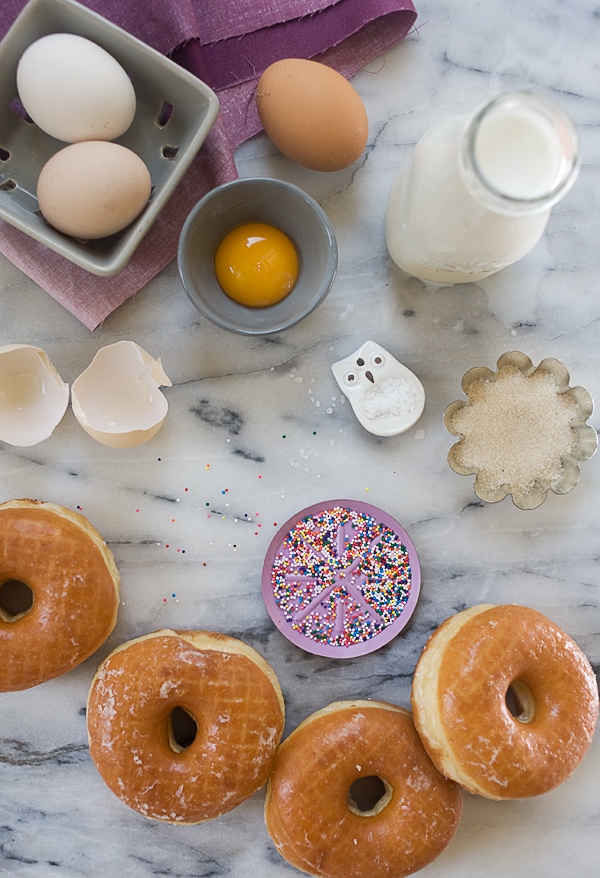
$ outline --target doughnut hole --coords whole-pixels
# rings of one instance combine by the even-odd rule
[[[535,715],[535,701],[530,688],[524,681],[516,679],[510,684],[505,697],[507,707],[512,717],[519,722],[525,724],[532,722]]]
[[[350,811],[360,817],[369,817],[380,813],[387,805],[391,801],[393,792],[391,785],[386,780],[374,775],[357,778],[350,786],[347,796],[347,806]]]
[[[6,622],[13,622],[25,615],[31,610],[34,600],[33,590],[24,582],[14,579],[8,579],[1,584],[0,589],[0,617]]]
[[[198,729],[198,725],[196,719],[184,708],[180,706],[176,706],[171,712],[169,719],[169,743],[172,750],[176,753],[182,753],[192,745],[196,737]]]

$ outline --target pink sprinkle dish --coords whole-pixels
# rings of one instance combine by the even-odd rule
[[[275,625],[292,643],[311,653],[332,658],[349,658],[370,653],[391,641],[407,625],[416,605],[420,588],[420,567],[415,547],[405,530],[390,516],[379,508],[363,502],[343,500],[333,500],[308,507],[295,515],[281,527],[269,546],[263,567],[262,580],[263,599]]]

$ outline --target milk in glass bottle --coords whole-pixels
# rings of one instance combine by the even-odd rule
[[[565,195],[577,177],[580,162],[578,136],[572,121],[554,102],[530,92],[501,93],[467,117],[450,117],[427,131],[416,145],[412,157],[401,169],[392,186],[386,213],[386,243],[393,261],[407,273],[422,280],[447,284],[478,281],[519,260],[533,248],[544,232],[552,205]]]

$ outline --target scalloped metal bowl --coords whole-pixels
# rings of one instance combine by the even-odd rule
[[[598,445],[598,435],[594,428],[585,423],[592,414],[594,405],[590,393],[581,386],[569,387],[570,375],[565,366],[554,358],[543,359],[536,368],[528,356],[516,351],[504,353],[498,360],[496,373],[484,366],[472,368],[463,376],[461,386],[465,395],[476,380],[497,381],[499,369],[505,366],[517,367],[527,378],[539,371],[550,372],[555,378],[557,385],[557,393],[565,393],[572,397],[576,404],[575,415],[569,424],[577,434],[577,440],[571,453],[563,455],[561,475],[553,481],[536,479],[532,488],[523,493],[509,484],[503,485],[494,491],[486,490],[479,480],[479,470],[467,469],[459,463],[456,456],[462,437],[452,445],[448,453],[448,462],[452,470],[460,475],[475,475],[474,492],[479,499],[489,503],[498,502],[508,495],[512,496],[513,503],[520,509],[534,509],[543,503],[549,490],[556,494],[566,494],[575,488],[581,477],[579,463],[591,459]],[[453,419],[457,410],[471,403],[467,400],[458,400],[451,403],[444,412],[444,424],[450,434],[461,437],[453,426]]]

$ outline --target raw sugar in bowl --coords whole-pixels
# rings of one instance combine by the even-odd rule
[[[449,448],[448,457],[449,466],[459,475],[475,475],[474,490],[477,497],[485,502],[497,502],[510,494],[515,505],[523,509],[534,509],[543,503],[549,489],[556,494],[567,494],[578,484],[581,474],[579,464],[594,456],[598,442],[596,430],[585,422],[593,414],[593,399],[584,387],[570,385],[570,375],[565,366],[555,358],[546,358],[536,367],[528,356],[518,351],[504,353],[498,360],[496,372],[484,367],[473,367],[462,378],[462,389],[468,399],[452,402],[443,414],[447,431],[460,439]]]
[[[351,658],[372,652],[390,642],[406,626],[416,606],[420,589],[420,567],[415,547],[403,527],[385,511],[363,501],[333,500],[316,504],[299,512],[281,527],[269,546],[263,566],[262,591],[266,607],[276,627],[295,645],[313,654],[340,659]]]
[[[252,336],[274,334],[293,326],[307,316],[322,303],[332,286],[337,272],[338,248],[333,228],[326,214],[313,198],[297,186],[280,180],[268,178],[240,178],[212,190],[196,205],[187,218],[181,233],[178,251],[178,264],[181,281],[190,300],[201,313],[215,324],[231,332]],[[249,229],[248,244],[235,268],[241,284],[246,272],[270,273],[271,263],[263,262],[258,272],[249,247],[258,226],[283,234],[297,254],[297,271],[289,292],[273,304],[263,304],[257,301],[255,306],[244,303],[225,292],[216,272],[221,263],[215,257],[231,236],[245,229]]]

